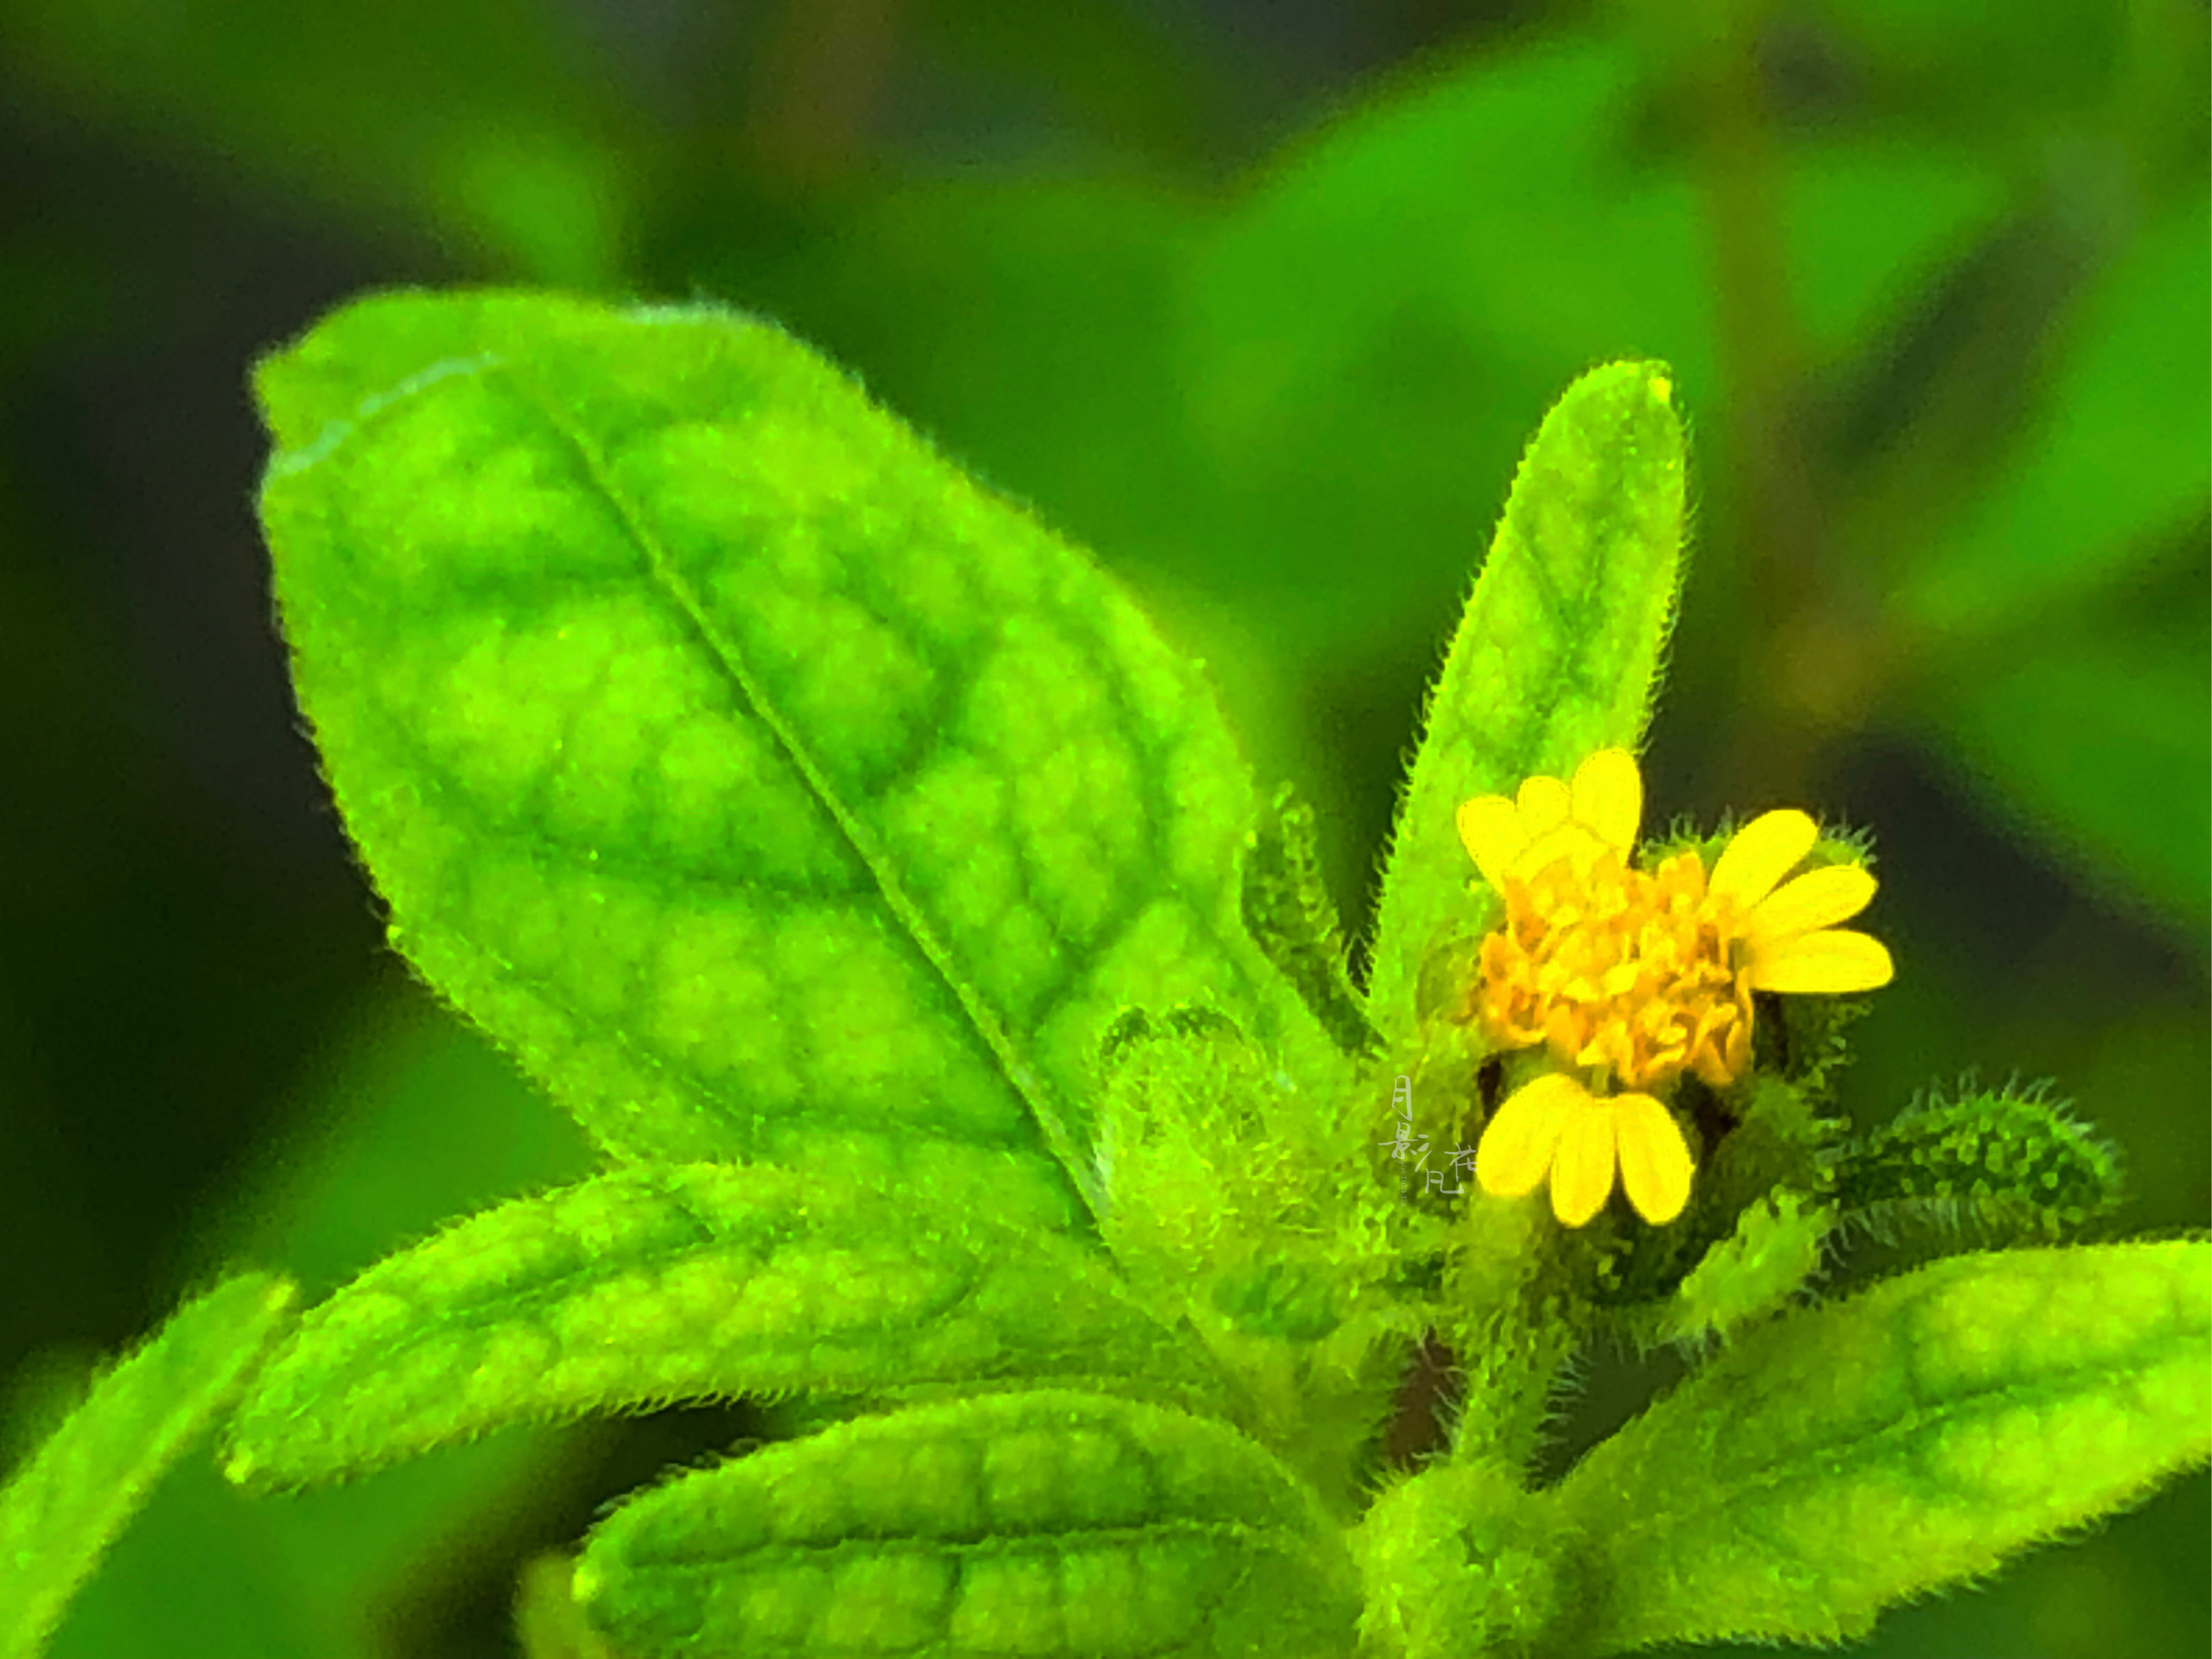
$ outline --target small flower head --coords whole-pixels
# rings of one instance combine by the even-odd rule
[[[1456,822],[1470,857],[1505,902],[1504,924],[1484,941],[1465,1013],[1501,1048],[1546,1047],[1552,1066],[1502,1103],[1478,1148],[1477,1178],[1487,1192],[1517,1197],[1551,1176],[1553,1211],[1565,1225],[1581,1226],[1602,1206],[1618,1171],[1632,1204],[1653,1224],[1674,1219],[1686,1202],[1693,1166],[1680,1128],[1656,1094],[1690,1069],[1715,1088],[1730,1085],[1749,1067],[1753,991],[1835,994],[1875,988],[1893,977],[1888,951],[1869,935],[1834,927],[1869,903],[1876,883],[1857,866],[1830,866],[1783,881],[1819,839],[1814,820],[1794,809],[1766,812],[1737,832],[1708,872],[1696,851],[1681,853],[1647,872],[1631,862],[1642,812],[1642,781],[1632,755],[1606,749],[1583,761],[1571,783],[1542,776],[1524,781],[1515,798],[1480,797],[1461,806]]]

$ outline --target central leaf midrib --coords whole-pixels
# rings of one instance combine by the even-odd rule
[[[1006,1082],[1028,1109],[1059,1163],[1095,1215],[1100,1200],[1039,1068],[1026,1062],[996,1017],[956,969],[951,956],[890,866],[869,830],[832,787],[829,777],[750,673],[733,642],[726,639],[614,483],[591,441],[568,425],[511,364],[492,362],[483,372],[500,375],[532,414],[575,455],[584,480],[604,502],[637,554],[648,579],[679,611],[693,635],[820,804],[872,878],[884,905],[947,989],[991,1055]]]

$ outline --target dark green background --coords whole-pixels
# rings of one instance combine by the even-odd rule
[[[263,448],[244,387],[247,361],[370,285],[522,281],[635,296],[710,296],[772,314],[857,371],[886,404],[1120,570],[1222,686],[1262,774],[1292,780],[1321,807],[1341,902],[1359,914],[1421,693],[1528,432],[1576,372],[1621,354],[1668,358],[1692,424],[1695,553],[1648,770],[1654,817],[1797,803],[1875,830],[1884,886],[1869,922],[1896,951],[1845,1097],[1869,1121],[1966,1068],[2052,1077],[2125,1151],[2131,1231],[2208,1220],[2208,242],[2204,7],[2176,0],[1854,0],[1773,6],[1126,0],[1023,7],[970,0],[397,0],[371,8],[242,0],[0,0],[0,1254],[10,1447],[65,1400],[87,1357],[130,1340],[227,1255],[301,1272],[314,1291],[451,1213],[587,1166],[576,1134],[434,1012],[385,953],[289,702],[250,502]],[[180,1474],[96,1580],[58,1646],[64,1656],[495,1654],[517,1559],[579,1532],[595,1504],[753,1419],[699,1413],[495,1441],[288,1506],[234,1500],[201,1466]],[[1868,1653],[2139,1659],[2207,1650],[2207,1482],[2199,1475],[2079,1544],[2031,1558],[1986,1589],[1891,1615]],[[1632,1387],[1604,1369],[1569,1445],[1630,1409]]]

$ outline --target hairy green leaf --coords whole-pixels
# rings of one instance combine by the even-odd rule
[[[1237,864],[1255,802],[1208,690],[1102,574],[1022,513],[983,494],[814,356],[771,326],[712,308],[616,310],[541,297],[399,295],[351,306],[262,370],[259,386],[281,445],[261,497],[298,684],[343,814],[392,910],[394,938],[435,985],[504,1041],[611,1150],[676,1160],[790,1152],[805,1137],[856,1130],[1055,1152],[1079,1182],[1089,1063],[1103,1024],[1129,1005],[1217,1004],[1264,1037],[1301,1010],[1240,929]]]
[[[1685,385],[1711,384],[1711,319],[1692,300],[1706,252],[1692,198],[1675,174],[1632,149],[1612,112],[1634,98],[1648,70],[1632,41],[1599,29],[1561,28],[1534,50],[1437,54],[1385,99],[1345,109],[1270,163],[1196,251],[1188,281],[1185,406],[1218,505],[1201,499],[1251,573],[1239,603],[1254,624],[1304,654],[1354,663],[1403,649],[1408,617],[1427,617],[1462,592],[1470,556],[1528,434],[1528,414],[1595,361],[1651,355],[1679,365]],[[1540,269],[1494,254],[1504,247],[1533,252]]]
[[[2053,1243],[2112,1212],[2124,1194],[2115,1151],[2050,1097],[2045,1085],[1985,1089],[1967,1082],[1951,1097],[1934,1091],[1844,1151],[1836,1176],[1835,1200],[1847,1218],[1885,1237],[1972,1228],[1985,1243]]]
[[[233,1480],[259,1488],[341,1478],[514,1421],[746,1394],[905,1392],[933,1384],[1043,1378],[1189,1399],[1207,1398],[1211,1376],[1195,1342],[1177,1337],[1127,1301],[1100,1250],[1049,1226],[1066,1217],[1012,1214],[1000,1162],[939,1143],[872,1170],[863,1141],[848,1159],[806,1170],[709,1164],[623,1170],[473,1216],[372,1269],[305,1316],[298,1334],[258,1380],[232,1426],[225,1471]]]
[[[1684,513],[1684,445],[1666,368],[1654,362],[1620,362],[1592,371],[1574,384],[1547,417],[1523,458],[1494,540],[1435,690],[1389,852],[1380,899],[1368,1010],[1387,1036],[1401,1038],[1412,1028],[1421,963],[1468,913],[1474,870],[1455,830],[1456,807],[1474,795],[1512,793],[1528,775],[1570,776],[1582,758],[1603,746],[1638,747],[1647,721],[1679,581]]]
[[[1832,1306],[1759,1328],[1619,1434],[1591,1452],[1558,1489],[1566,1514],[1601,1550],[1601,1652],[1669,1640],[1838,1641],[1863,1636],[1883,1607],[1991,1571],[2014,1552],[2139,1498],[2158,1482],[2204,1459],[2212,1441],[2212,1244],[2186,1241],[1963,1255],[1929,1266]]]
[[[1821,1264],[1823,1246],[1834,1221],[1833,1211],[1785,1189],[1744,1208],[1731,1235],[1714,1244],[1684,1278],[1651,1325],[1659,1340],[1690,1345],[1733,1335],[1738,1329],[1778,1311],[1805,1286]]]
[[[1351,1543],[1367,1589],[1362,1626],[1364,1659],[1450,1659],[1590,1651],[1579,1638],[1589,1608],[1585,1563],[1570,1547],[1550,1494],[1528,1493],[1510,1465],[1482,1457],[1438,1461],[1384,1491],[1361,1520]]]
[[[1370,1054],[1380,1045],[1349,977],[1346,946],[1322,872],[1313,808],[1280,789],[1254,830],[1244,863],[1242,912],[1246,929],[1340,1049],[1348,1054]]]
[[[702,1655],[841,1656],[916,1652],[954,1659],[1092,1659],[1100,1655],[1336,1659],[1351,1650],[1359,1596],[1350,1556],[1313,1495],[1259,1446],[1224,1425],[1139,1402],[1048,1389],[924,1407],[848,1424],[678,1480],[625,1504],[592,1533],[576,1575],[575,1595],[621,1652],[642,1659]]]
[[[1364,1131],[1338,1108],[1355,1095],[1347,1071],[1322,1098],[1255,1050],[1231,1024],[1203,1011],[1179,1011],[1158,1022],[1137,1012],[1117,1023],[1103,1054],[1098,1166],[1106,1195],[1099,1230],[1137,1295],[1161,1322],[1194,1332],[1238,1389],[1238,1424],[1312,1483],[1323,1499],[1349,1517],[1365,1499],[1356,1473],[1396,1389],[1396,1357],[1418,1328],[1382,1285],[1398,1268],[1389,1244],[1394,1200],[1376,1177]]]
[[[179,1310],[146,1344],[105,1375],[0,1492],[0,1653],[15,1659],[38,1652],[73,1594],[156,1483],[232,1398],[290,1320],[295,1292],[290,1282],[268,1274],[245,1274],[226,1281]]]

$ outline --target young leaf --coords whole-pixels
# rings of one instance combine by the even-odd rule
[[[1674,1640],[1835,1642],[1863,1637],[1883,1607],[1995,1569],[2009,1553],[2134,1501],[2212,1450],[2212,1244],[2185,1241],[1963,1255],[1929,1266],[1824,1310],[1762,1326],[1586,1458],[1558,1489],[1568,1517],[1603,1550],[1598,1652]]]
[[[394,939],[434,984],[509,1046],[611,1151],[677,1161],[791,1152],[803,1137],[848,1130],[1051,1151],[1085,1182],[1083,1100],[1097,1030],[1124,1006],[1212,1002],[1263,1036],[1298,1008],[1240,929],[1237,868],[1254,793],[1209,693],[1104,575],[1018,510],[985,495],[809,351],[768,325],[707,307],[619,311],[541,296],[392,295],[351,306],[261,370],[258,385],[280,444],[261,498],[298,684],[343,814],[392,910]]]
[[[2113,1150],[2048,1097],[2046,1087],[1986,1089],[1962,1082],[1954,1099],[1934,1091],[1843,1152],[1835,1178],[1834,1200],[1847,1218],[1886,1238],[1972,1227],[1985,1244],[2056,1243],[2115,1210],[2124,1195],[2118,1161]]]
[[[1474,872],[1455,823],[1458,805],[1480,794],[1512,794],[1528,775],[1571,776],[1580,760],[1603,746],[1635,749],[1642,740],[1677,589],[1684,514],[1684,447],[1667,369],[1654,362],[1621,362],[1585,374],[1550,412],[1523,457],[1496,536],[1432,696],[1385,868],[1376,925],[1368,1012],[1387,1037],[1402,1038],[1412,1027],[1421,962],[1465,910]]]
[[[1346,947],[1322,872],[1313,810],[1282,788],[1255,825],[1245,854],[1241,903],[1245,929],[1339,1048],[1346,1054],[1372,1054],[1379,1046],[1347,971]]]
[[[859,1420],[678,1480],[625,1504],[592,1533],[574,1577],[575,1597],[619,1652],[642,1659],[699,1655],[990,1654],[1013,1659],[1092,1659],[1096,1655],[1264,1655],[1272,1659],[1331,1659],[1352,1650],[1359,1595],[1350,1556],[1313,1495],[1260,1447],[1223,1424],[1138,1402],[1058,1390],[997,1395]]]
[[[1740,1328],[1778,1311],[1803,1288],[1821,1265],[1824,1244],[1835,1220],[1832,1210],[1784,1188],[1742,1209],[1733,1233],[1713,1244],[1680,1282],[1650,1326],[1656,1339],[1689,1346],[1731,1336]]]
[[[995,1214],[1006,1197],[989,1161],[943,1144],[916,1149],[895,1182],[855,1179],[845,1171],[708,1164],[623,1170],[476,1215],[373,1268],[310,1313],[242,1404],[228,1437],[226,1474],[249,1487],[289,1486],[356,1474],[509,1422],[750,1393],[898,1393],[934,1383],[1046,1378],[1202,1400],[1212,1392],[1202,1352],[1125,1300],[1098,1249],[1022,1217],[1018,1226]]]
[[[1362,1659],[1458,1659],[1462,1656],[1593,1652],[1578,1638],[1589,1599],[1589,1587],[1579,1580],[1587,1569],[1561,1528],[1552,1494],[1528,1492],[1511,1466],[1492,1459],[1456,1457],[1436,1462],[1383,1491],[1361,1520],[1351,1542],[1367,1589],[1362,1622]]]
[[[177,1312],[149,1342],[108,1372],[0,1492],[0,1655],[27,1657],[40,1650],[71,1596],[155,1484],[241,1386],[290,1318],[295,1290],[289,1282],[267,1274],[245,1274],[220,1285]]]

